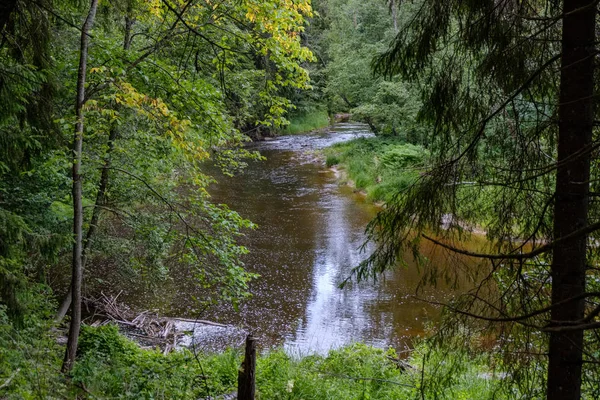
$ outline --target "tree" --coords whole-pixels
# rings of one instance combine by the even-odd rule
[[[107,3],[91,1],[91,8],[77,2],[24,1],[8,2],[0,8],[0,144],[0,306],[9,305],[8,314],[17,322],[24,313],[26,295],[36,279],[45,283],[59,275],[63,265],[71,264],[73,305],[69,341],[63,369],[69,371],[76,354],[81,297],[95,290],[111,290],[93,279],[98,266],[110,264],[134,277],[129,284],[165,279],[171,269],[186,269],[204,291],[197,308],[226,300],[236,306],[248,295],[247,282],[257,276],[245,271],[241,257],[247,251],[236,239],[254,225],[223,205],[212,204],[206,188],[214,181],[206,172],[206,164],[215,164],[228,174],[244,166],[244,160],[260,156],[244,149],[243,123],[268,127],[283,123],[290,102],[281,95],[281,88],[307,88],[308,76],[300,64],[312,55],[299,41],[305,17],[312,13],[308,1],[255,1],[193,2],[120,0]],[[253,98],[245,100],[244,121],[239,123],[229,95],[237,92]],[[72,22],[88,16],[83,28]],[[72,93],[78,93],[74,114]],[[89,31],[97,7],[94,30]]]
[[[28,278],[47,283],[47,265],[56,262],[57,254],[70,244],[70,236],[63,223],[48,209],[53,194],[61,191],[60,186],[67,176],[56,168],[56,153],[60,147],[60,136],[53,121],[56,99],[56,83],[53,69],[51,44],[53,36],[46,0],[34,4],[27,2],[4,2],[1,11],[2,24],[0,48],[0,149],[0,232],[0,249],[0,301],[8,306],[9,314],[19,326],[28,301]]]
[[[417,253],[420,240],[429,240],[452,252],[466,255],[488,262],[479,271],[476,288],[448,307],[459,315],[473,318],[497,336],[507,346],[528,345],[527,362],[547,364],[547,399],[579,399],[583,380],[597,361],[593,355],[598,345],[598,289],[591,277],[597,275],[597,248],[591,244],[597,237],[599,210],[595,201],[598,171],[596,163],[597,133],[594,127],[595,108],[596,1],[583,0],[545,1],[453,1],[443,2],[424,0],[413,11],[411,22],[401,29],[392,46],[374,64],[379,73],[420,81],[424,102],[419,117],[433,125],[430,147],[435,150],[431,169],[413,187],[398,196],[369,226],[370,237],[378,243],[377,250],[355,271],[361,279],[393,266],[408,249]],[[484,222],[492,253],[469,252],[460,246],[466,224]],[[435,281],[439,269],[428,265],[427,276]],[[453,222],[446,232],[440,227],[444,215]],[[587,392],[597,394],[597,387],[588,381]],[[412,6],[402,5],[409,13]],[[432,237],[431,230],[442,238]]]
[[[75,359],[81,322],[82,281],[83,273],[82,257],[83,253],[83,199],[81,169],[83,146],[85,87],[86,83],[89,36],[95,17],[98,5],[98,0],[91,0],[89,11],[81,30],[81,41],[79,53],[79,64],[76,91],[75,109],[76,121],[73,142],[72,191],[74,217],[73,222],[73,231],[74,239],[72,261],[72,280],[70,289],[72,296],[71,318],[67,345],[62,368],[63,372],[70,372]]]
[[[354,119],[368,124],[375,134],[399,136],[412,144],[422,144],[427,130],[424,124],[418,124],[416,118],[420,103],[417,92],[409,82],[394,78],[387,81],[378,76],[373,75],[370,65],[370,60],[379,53],[385,50],[397,32],[396,26],[400,20],[397,13],[398,1],[386,1],[364,2],[352,0],[330,0],[317,3],[321,10],[320,19],[326,21],[322,30],[308,33],[322,36],[315,41],[317,46],[322,47],[322,58],[326,60],[324,93],[331,113],[350,112]]]

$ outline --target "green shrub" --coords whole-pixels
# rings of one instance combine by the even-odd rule
[[[422,165],[427,155],[425,150],[421,147],[409,144],[404,144],[402,145],[389,146],[381,156],[380,158],[382,166],[388,169],[395,170],[418,167]]]
[[[174,352],[165,356],[158,350],[143,350],[128,339],[119,334],[115,326],[108,325],[97,328],[83,327],[81,335],[81,345],[78,359],[73,371],[73,382],[82,386],[90,393],[99,397],[112,397],[125,399],[192,398],[201,394],[202,390],[200,386],[194,385],[197,379],[201,374],[194,364],[194,360],[189,352]]]
[[[68,390],[60,371],[64,348],[57,344],[56,337],[52,330],[52,312],[55,303],[49,300],[49,290],[46,286],[31,284],[21,297],[24,312],[22,316],[23,325],[17,325],[7,316],[7,306],[0,304],[0,385],[4,386],[0,390],[0,398],[8,400],[17,399],[61,399],[66,397]]]

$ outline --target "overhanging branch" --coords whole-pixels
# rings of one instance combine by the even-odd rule
[[[551,250],[556,246],[583,235],[588,234],[597,230],[600,229],[600,222],[594,223],[555,240],[540,247],[530,252],[515,254],[511,253],[503,254],[493,254],[472,252],[449,245],[422,233],[421,236],[435,244],[458,254],[465,255],[470,257],[487,259],[492,260],[507,260],[511,259],[516,260],[523,260],[532,258]]]

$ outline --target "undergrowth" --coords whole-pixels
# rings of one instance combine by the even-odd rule
[[[32,285],[28,291],[24,291],[22,300],[24,313],[22,316],[23,324],[15,324],[8,317],[7,308],[0,303],[0,399],[7,400],[20,399],[61,399],[67,397],[68,390],[60,370],[64,348],[57,344],[56,335],[52,329],[52,313],[55,308],[53,302],[48,301],[50,289],[42,285]]]
[[[65,378],[60,371],[64,347],[58,344],[51,313],[55,305],[46,300],[51,296],[48,288],[39,285],[27,304],[29,310],[23,327],[15,327],[7,316],[6,307],[0,306],[0,399],[197,399],[216,398],[236,391],[237,374],[242,358],[241,349],[230,349],[218,354],[195,354],[188,350],[165,354],[158,350],[146,350],[120,334],[116,326],[108,325],[96,328],[83,326],[77,360],[70,376]],[[498,395],[498,380],[484,376],[489,371],[487,356],[458,349],[442,351],[422,343],[413,352],[409,359],[401,362],[393,349],[384,350],[357,343],[340,349],[332,350],[326,355],[309,355],[299,358],[288,355],[282,349],[269,351],[258,356],[256,377],[258,399],[348,400],[377,399],[421,399],[421,388],[426,399],[478,399],[507,398]]]

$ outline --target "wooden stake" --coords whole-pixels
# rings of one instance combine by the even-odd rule
[[[255,396],[255,377],[256,355],[256,339],[250,334],[246,337],[245,356],[240,369],[238,372],[238,400],[254,400]]]

